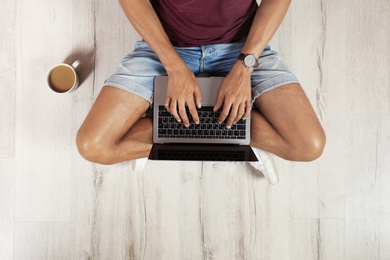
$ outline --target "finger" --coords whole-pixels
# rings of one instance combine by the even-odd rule
[[[170,112],[170,102],[171,100],[168,96],[165,101],[164,105],[168,112]]]
[[[231,102],[230,104],[228,103],[224,103],[224,105],[219,118],[218,121],[218,123],[223,123],[229,114],[231,107]]]
[[[224,95],[220,92],[219,91],[216,103],[213,110],[215,112],[219,110],[222,106],[222,105],[224,102]]]
[[[183,101],[179,101],[178,110],[179,110],[179,114],[182,120],[184,125],[187,127],[189,127],[190,124],[189,121],[186,111],[185,106],[185,102]]]
[[[252,104],[250,100],[249,99],[246,103],[245,110],[245,112],[243,116],[242,115],[242,119],[244,119],[244,120],[248,118],[250,115],[252,108]]]
[[[196,105],[199,108],[201,108],[202,96],[199,86],[197,89],[196,87],[194,94]]]
[[[233,124],[235,124],[242,118],[245,113],[245,104],[241,104],[239,107],[239,109],[236,117],[233,122]]]
[[[179,122],[181,122],[182,121],[180,117],[177,112],[177,102],[175,101],[171,101],[171,103],[169,105],[169,111],[175,119]]]
[[[196,107],[195,108],[195,103],[190,101],[190,102],[187,103],[189,111],[195,124],[199,124],[199,118]]]
[[[230,129],[232,125],[232,124],[237,116],[239,105],[233,104],[233,105],[230,110],[228,119],[227,120],[226,124],[226,128]]]

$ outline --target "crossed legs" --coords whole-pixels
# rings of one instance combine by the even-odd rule
[[[265,93],[256,99],[251,116],[251,145],[274,154],[287,160],[296,161],[311,161],[317,159],[322,153],[326,139],[325,134],[317,117],[305,93],[299,84],[294,83],[285,85]]]
[[[149,107],[149,103],[138,96],[115,87],[104,87],[77,134],[77,144],[80,154],[87,160],[103,164],[114,164],[123,161],[146,157],[148,156],[152,145],[152,119],[142,117]],[[300,161],[310,161],[319,157],[322,153],[325,143],[325,134],[304,92],[299,84],[288,84],[267,92],[260,96],[255,102],[252,112],[251,122],[252,128],[251,145],[270,152],[287,160]]]
[[[80,154],[87,160],[103,164],[113,164],[124,161],[139,158],[148,157],[152,144],[152,119],[142,117],[149,107],[149,102],[134,94],[114,87],[104,87],[95,102],[81,127],[78,132],[76,141]]]

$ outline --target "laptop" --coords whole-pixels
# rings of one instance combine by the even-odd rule
[[[183,123],[177,122],[173,116],[167,111],[164,105],[167,93],[168,83],[168,76],[159,76],[155,78],[154,85],[153,122],[153,146],[149,156],[151,160],[199,161],[227,161],[250,162],[259,161],[249,145],[250,141],[250,118],[239,121],[228,130],[224,123],[218,124],[218,120],[220,111],[215,112],[213,111],[217,98],[219,89],[223,81],[224,77],[196,77],[202,94],[202,108],[197,110],[200,120],[200,124],[196,125],[193,121],[191,115],[187,112],[190,122],[190,127],[186,128]]]

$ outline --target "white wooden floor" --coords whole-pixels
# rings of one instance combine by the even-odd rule
[[[229,163],[205,163],[149,162],[143,172],[134,172],[132,161],[113,166],[96,165],[85,161],[78,154],[75,144],[75,135],[106,78],[139,38],[121,12],[117,1],[1,0],[0,23],[0,259],[238,259],[384,259],[390,259],[390,4],[387,0],[370,1],[352,0],[307,0],[293,1],[286,19],[271,43],[300,79],[327,132],[328,141],[324,154],[319,160],[309,163],[297,163],[277,159],[281,183],[271,186],[248,166]],[[72,95],[58,95],[50,92],[45,83],[46,72],[53,64],[65,61],[72,62],[76,57],[83,62],[81,87]]]

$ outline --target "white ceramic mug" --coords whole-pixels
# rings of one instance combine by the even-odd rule
[[[58,64],[54,66],[48,71],[47,76],[47,84],[51,90],[57,93],[68,93],[73,91],[77,89],[79,85],[79,78],[76,71],[77,67],[82,63],[77,59],[72,65],[69,65],[64,63]]]

